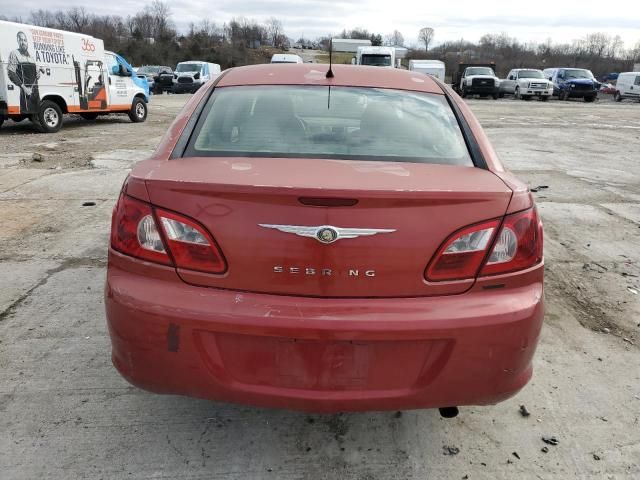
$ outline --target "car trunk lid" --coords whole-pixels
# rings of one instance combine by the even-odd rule
[[[477,222],[503,216],[508,206],[512,192],[496,175],[481,168],[412,163],[276,158],[182,158],[154,163],[144,177],[151,202],[156,206],[175,211],[197,220],[211,232],[229,264],[226,273],[218,275],[178,269],[181,279],[191,284],[244,291],[278,294],[329,297],[404,297],[455,294],[466,291],[474,280],[428,283],[423,276],[425,268],[442,243],[456,230]],[[336,227],[323,232],[328,240],[338,229],[360,229],[331,243],[322,243],[315,235],[321,226]],[[308,236],[300,236],[301,226]]]

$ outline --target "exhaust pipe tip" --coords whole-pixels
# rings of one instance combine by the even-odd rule
[[[447,407],[439,408],[439,412],[442,417],[445,418],[454,418],[459,415],[459,411],[458,407],[452,406],[454,407]]]

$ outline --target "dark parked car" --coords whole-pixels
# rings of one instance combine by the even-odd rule
[[[172,69],[167,66],[144,66],[137,69],[137,75],[144,75],[147,79],[151,91],[156,94],[172,90],[174,74]]]
[[[529,188],[504,168],[470,109],[450,88],[431,77],[399,69],[335,64],[329,76],[316,64],[242,66],[225,71],[198,90],[173,123],[154,155],[136,165],[124,184],[113,214],[105,295],[113,363],[126,380],[149,391],[282,408],[327,412],[441,407],[442,416],[455,416],[458,406],[494,404],[514,395],[529,381],[543,317],[543,277],[542,226]]]
[[[561,100],[567,100],[570,98],[583,98],[585,102],[592,102],[596,100],[601,84],[595,78],[593,74],[590,70],[577,68],[551,68],[543,70],[544,76],[554,84],[554,88],[553,95],[558,97]]]

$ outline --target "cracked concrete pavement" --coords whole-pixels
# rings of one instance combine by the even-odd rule
[[[532,382],[516,397],[496,406],[464,408],[456,419],[442,420],[436,410],[332,415],[313,415],[224,404],[182,397],[153,395],[129,386],[112,368],[102,298],[110,217],[121,183],[133,161],[149,153],[188,96],[154,97],[147,124],[133,125],[124,118],[106,117],[91,124],[72,118],[57,135],[34,134],[27,123],[6,122],[0,135],[0,183],[0,473],[0,477],[10,479],[56,478],[311,479],[467,478],[471,479],[640,478],[640,294],[640,225],[640,105],[629,103],[529,102],[469,100],[506,165],[535,188],[546,230],[547,312]],[[560,443],[546,446],[541,437],[555,435]],[[532,415],[521,417],[518,406],[525,405]],[[33,153],[42,153],[42,162],[32,162]]]

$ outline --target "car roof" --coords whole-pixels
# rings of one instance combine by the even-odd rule
[[[262,64],[229,69],[225,75],[220,79],[217,85],[221,87],[232,86],[277,85],[315,85],[384,88],[415,91],[428,93],[443,94],[443,90],[433,78],[422,74],[402,69],[367,66],[341,65],[333,65],[332,70],[334,74],[334,78],[325,78],[330,65],[324,64]]]

